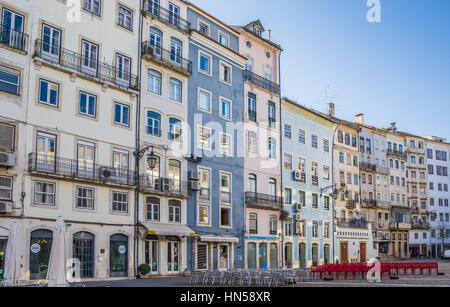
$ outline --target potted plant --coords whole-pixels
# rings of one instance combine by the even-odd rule
[[[149,277],[150,270],[150,266],[147,264],[142,264],[137,268],[138,278],[139,279],[148,279]]]

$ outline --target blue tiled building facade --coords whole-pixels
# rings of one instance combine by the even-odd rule
[[[192,24],[189,52],[193,67],[193,73],[189,80],[188,91],[189,95],[188,122],[191,129],[190,146],[193,155],[189,163],[189,175],[193,191],[188,201],[188,226],[197,234],[188,241],[187,265],[189,270],[222,270],[242,267],[244,247],[244,157],[238,152],[242,146],[243,129],[234,130],[234,124],[243,122],[244,85],[243,74],[245,58],[239,55],[238,37],[234,30],[193,6],[188,7],[188,21]]]
[[[333,258],[333,199],[330,195],[334,190],[332,167],[332,161],[334,124],[318,113],[298,105],[285,99],[282,104],[281,116],[282,126],[282,140],[283,162],[282,169],[284,200],[284,209],[290,213],[290,217],[284,221],[283,258],[285,267],[298,268],[305,268],[331,262]]]

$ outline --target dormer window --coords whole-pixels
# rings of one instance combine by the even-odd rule
[[[259,36],[261,36],[261,32],[262,33],[260,28],[259,27],[255,27],[254,30],[255,34]]]

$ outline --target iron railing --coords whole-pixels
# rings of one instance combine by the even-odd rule
[[[387,155],[389,156],[393,156],[398,158],[405,159],[406,161],[407,157],[407,154],[403,152],[397,151],[390,149],[387,150]]]
[[[188,182],[186,181],[176,180],[168,178],[162,178],[149,175],[140,175],[139,178],[139,185],[141,193],[154,194],[158,194],[170,196],[177,197],[187,198],[189,194],[188,191]]]
[[[62,67],[69,70],[72,70],[82,75],[82,76],[101,83],[106,82],[121,88],[136,90],[139,90],[139,81],[137,76],[108,64],[91,59],[73,51],[59,47],[37,39],[35,42],[35,52],[33,57],[37,57],[46,63],[58,67]]]
[[[390,229],[393,230],[411,230],[412,226],[412,223],[410,222],[391,222],[390,225]]]
[[[319,185],[319,181],[318,176],[313,176],[311,177],[312,181],[312,186],[317,186]]]
[[[158,47],[152,45],[147,41],[142,44],[142,56],[156,61],[176,70],[186,74],[192,74],[192,63],[191,61],[180,56],[171,51]]]
[[[430,228],[430,224],[427,222],[413,222],[412,225],[412,229],[425,230],[431,229]]]
[[[339,227],[358,228],[368,229],[368,224],[366,220],[364,219],[348,219],[338,218],[336,222],[336,225]]]
[[[377,201],[372,199],[363,199],[361,203],[362,207],[367,208],[375,208],[377,205]]]
[[[377,165],[376,167],[376,171],[380,173],[387,174],[389,174],[390,171],[389,168],[382,166]]]
[[[11,28],[8,26],[0,23],[0,43],[7,46],[18,50],[25,51],[26,51],[28,47],[29,35]]]
[[[163,131],[160,129],[154,127],[148,126],[146,126],[146,133],[149,135],[157,137],[161,137],[163,135]]]
[[[252,110],[249,109],[248,112],[248,120],[252,121],[253,122],[257,122],[257,115],[256,111]]]
[[[28,168],[29,172],[46,176],[84,181],[94,181],[102,184],[125,185],[131,187],[135,185],[135,172],[125,168],[119,168],[119,169],[91,162],[79,160],[74,160],[51,156],[45,154],[33,153],[29,154]]]
[[[248,81],[256,86],[257,86],[264,89],[277,95],[280,95],[281,91],[280,89],[280,85],[273,82],[267,79],[248,70],[244,70],[244,77],[245,81]]]
[[[360,168],[363,170],[367,171],[371,171],[375,172],[376,170],[376,165],[374,164],[365,162],[361,162],[360,164]]]
[[[167,9],[162,7],[157,3],[151,0],[145,0],[145,12],[151,15],[151,17],[155,18],[164,23],[178,30],[185,32],[189,32],[191,28],[191,23],[188,21],[182,18],[177,14]]]
[[[354,200],[347,200],[346,203],[346,208],[350,210],[356,209],[357,205],[357,202]]]
[[[277,196],[266,194],[251,192],[246,192],[245,195],[245,202],[247,205],[251,205],[260,207],[265,208],[272,208],[281,210],[283,205],[283,198]]]

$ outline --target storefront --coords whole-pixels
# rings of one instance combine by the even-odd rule
[[[5,254],[7,246],[8,238],[6,237],[0,237],[0,280],[4,279],[3,278],[4,272],[5,258]]]
[[[183,273],[186,269],[186,258],[187,242],[186,238],[194,235],[191,229],[183,225],[168,225],[158,224],[149,224],[141,225],[143,230],[145,230],[143,237],[143,256],[141,263],[149,264],[150,268],[150,274],[162,276],[171,275],[178,275]]]
[[[94,278],[95,251],[94,247],[95,237],[94,235],[88,232],[79,232],[73,235],[73,257],[80,260],[80,278]]]
[[[212,270],[225,271],[234,269],[234,252],[235,244],[239,242],[239,239],[235,237],[219,236],[197,236],[195,246],[196,262],[195,266],[197,270]]]
[[[53,235],[52,231],[42,229],[31,232],[29,252],[30,252],[30,261],[29,265],[30,271],[30,280],[42,280],[47,278],[48,267],[50,258],[53,239]]]
[[[117,234],[110,237],[110,277],[124,277],[128,276],[128,262],[129,252],[128,254],[129,247],[128,236]]]
[[[279,245],[278,241],[274,241],[273,238],[266,238],[246,237],[246,264],[248,269],[278,269],[280,266],[279,260],[280,258],[279,252],[280,253]]]

